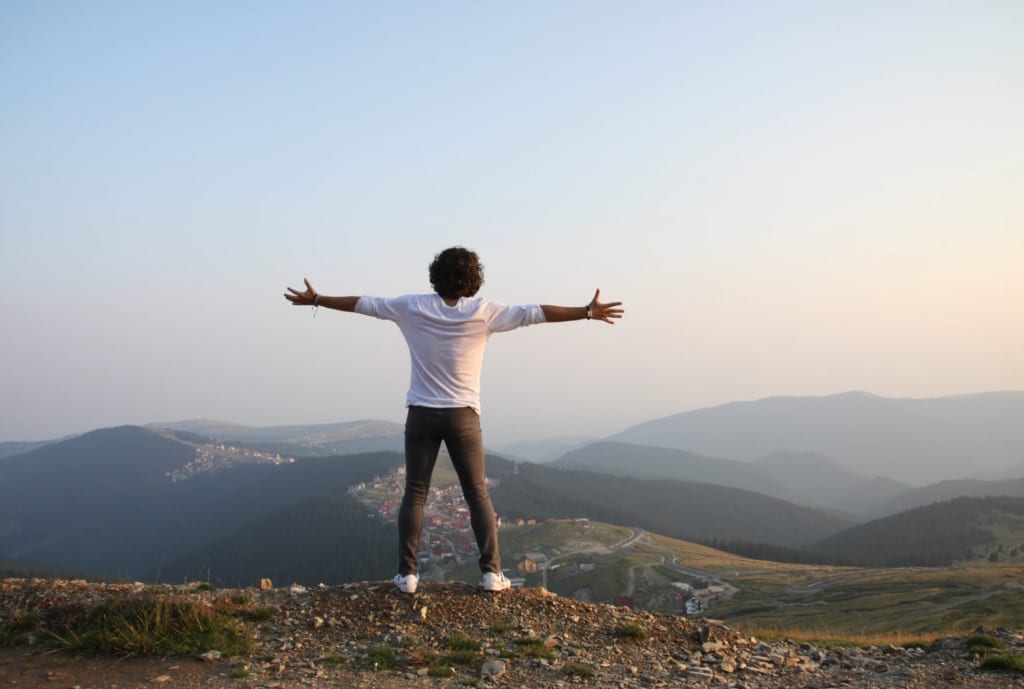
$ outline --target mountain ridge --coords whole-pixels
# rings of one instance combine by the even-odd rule
[[[859,391],[814,397],[776,397],[737,402],[676,414],[635,425],[607,439],[618,441],[681,449],[694,453],[743,461],[753,461],[776,452],[819,452],[839,462],[842,466],[868,476],[881,475],[917,486],[942,480],[964,478],[965,466],[977,472],[1007,470],[1020,463],[1020,448],[1024,446],[1024,391],[1001,391],[917,399],[883,397]]]

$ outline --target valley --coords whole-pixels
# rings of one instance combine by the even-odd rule
[[[579,600],[680,615],[713,617],[751,629],[827,636],[928,632],[943,629],[965,632],[980,626],[1017,626],[1024,617],[1024,563],[990,564],[985,560],[955,567],[869,568],[790,564],[746,558],[697,544],[651,533],[643,529],[611,525],[581,517],[530,523],[525,520],[503,520],[500,533],[503,566],[516,587],[543,587],[555,593]],[[478,576],[472,534],[459,509],[464,510],[454,472],[440,461],[431,498],[426,505],[421,570],[423,581],[474,581]],[[352,491],[379,518],[393,522],[401,496],[400,469]]]

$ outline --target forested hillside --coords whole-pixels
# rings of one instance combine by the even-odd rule
[[[492,494],[496,509],[503,515],[538,518],[561,517],[584,517],[615,524],[635,526],[681,539],[699,541],[711,538],[752,541],[788,546],[804,545],[847,528],[853,522],[821,510],[799,506],[753,492],[713,485],[664,480],[649,481],[577,471],[557,470],[540,465],[522,464],[517,473],[506,476]]]
[[[855,527],[811,545],[813,550],[832,554],[860,565],[893,567],[914,565],[927,566],[947,566],[958,560],[977,559],[985,554],[988,547],[999,543],[1003,535],[1024,534],[1024,498],[1001,497],[973,498],[967,497],[921,507]],[[1024,542],[1016,544],[1024,548]]]

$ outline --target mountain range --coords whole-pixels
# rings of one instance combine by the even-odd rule
[[[517,463],[489,454],[487,473],[499,482],[491,493],[496,509],[506,517],[587,517],[689,540],[762,544],[766,549],[805,548],[839,561],[943,563],[971,552],[980,557],[993,542],[1024,527],[1014,502],[959,502],[965,496],[1024,497],[1024,479],[1001,481],[947,480],[919,487],[863,470],[877,461],[840,460],[853,431],[833,443],[812,442],[822,431],[806,429],[801,441],[785,417],[796,407],[808,407],[807,420],[824,423],[845,408],[847,425],[860,424],[860,444],[886,456],[914,445],[899,425],[913,409],[915,429],[933,428],[956,406],[973,409],[957,429],[989,428],[991,437],[966,450],[970,432],[952,444],[973,459],[970,470],[1020,465],[1020,442],[1014,451],[1012,422],[1021,392],[932,400],[924,406],[854,393],[823,398],[768,400],[670,417],[567,452],[552,464]],[[387,576],[393,563],[394,526],[378,521],[347,493],[347,488],[402,465],[400,425],[377,421],[257,428],[204,420],[102,429],[46,444],[4,445],[22,451],[0,458],[0,559],[16,568],[28,564],[108,576],[177,579],[207,577],[226,584],[244,585],[261,576],[334,582]],[[229,462],[205,472],[188,473],[198,457],[226,444],[294,461]],[[685,437],[699,446],[717,433],[720,454],[655,444]],[[769,442],[766,427],[773,417],[781,423]],[[734,439],[721,435],[730,418]],[[883,423],[882,409],[899,410]],[[729,456],[743,446],[753,455]],[[949,538],[927,536],[943,529]],[[874,561],[864,549],[878,551]]]
[[[550,465],[648,479],[670,479],[720,485],[751,491],[801,505],[860,515],[912,489],[911,485],[879,477],[869,480],[847,469],[818,453],[774,453],[755,462],[746,462],[698,455],[682,450],[616,442],[598,442],[570,452]]]
[[[678,449],[706,456],[751,462],[776,453],[819,453],[865,477],[883,476],[917,486],[939,481],[972,477],[989,472],[1004,478],[1019,478],[1024,452],[1024,391],[973,394],[925,399],[891,399],[859,391],[821,397],[777,397],[748,402],[738,402],[669,416],[630,427],[607,440]]]
[[[150,428],[161,428],[187,432],[210,439],[257,446],[266,449],[291,453],[299,452],[304,456],[324,456],[338,454],[354,454],[387,450],[403,451],[404,445],[404,426],[393,422],[377,420],[359,420],[350,422],[310,425],[292,425],[256,427],[208,419],[196,419],[148,424]]]

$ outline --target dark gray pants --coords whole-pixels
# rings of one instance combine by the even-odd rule
[[[409,406],[405,431],[406,486],[398,517],[399,539],[399,573],[405,575],[418,572],[417,553],[422,527],[424,505],[428,494],[432,474],[442,440],[446,445],[471,514],[471,524],[480,553],[479,564],[482,572],[501,572],[495,515],[485,484],[485,461],[479,416],[472,408],[433,408]]]

